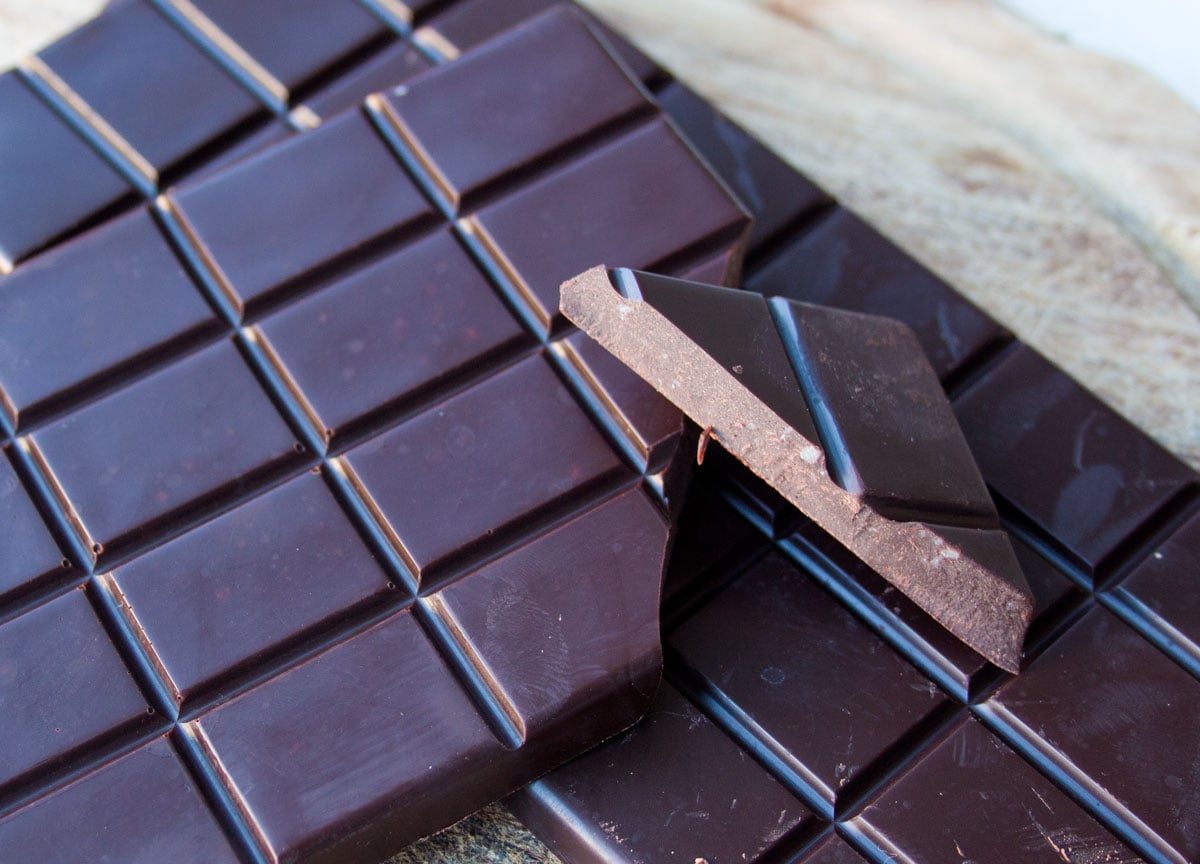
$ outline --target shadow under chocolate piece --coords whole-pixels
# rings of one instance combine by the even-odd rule
[[[1033,607],[1032,595],[948,401],[911,330],[900,322],[632,271],[599,267],[563,284],[561,301],[564,314],[687,413],[704,431],[699,458],[708,439],[718,442],[967,644],[1003,668],[1016,672]]]

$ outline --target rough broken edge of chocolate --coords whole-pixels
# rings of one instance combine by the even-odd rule
[[[958,638],[1004,670],[1018,672],[1023,641],[1033,615],[1033,598],[1013,585],[996,569],[945,537],[945,529],[920,522],[900,522],[886,518],[831,480],[820,445],[802,436],[650,304],[625,298],[614,286],[607,266],[597,266],[561,285],[561,312],[682,410],[711,437],[864,562],[909,597]],[[1010,548],[1011,561],[990,562],[1020,569]]]

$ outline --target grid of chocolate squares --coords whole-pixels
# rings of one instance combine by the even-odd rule
[[[651,713],[630,731],[518,792],[513,809],[567,861],[772,860],[1188,860],[1200,853],[1197,804],[1200,606],[1190,585],[1199,541],[1196,476],[637,52],[574,10],[545,3],[210,2],[121,2],[0,81],[0,160],[23,167],[3,188],[0,247],[10,274],[0,278],[0,549],[0,712],[0,847],[25,860],[381,860],[394,849],[520,787]],[[987,662],[833,536],[721,450],[721,429],[702,467],[680,412],[559,314],[559,283],[601,262],[904,320],[945,389],[993,500],[951,525],[1003,525],[1032,594],[1023,672],[1014,676]],[[843,493],[856,473],[834,466],[839,422],[808,426]],[[903,523],[909,516],[860,485],[859,497]],[[659,587],[671,534],[661,622],[666,672],[660,688]]]

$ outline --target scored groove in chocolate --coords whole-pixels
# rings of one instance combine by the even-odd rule
[[[161,198],[150,212],[139,211],[117,225],[135,247],[152,250],[177,287],[174,296],[193,306],[207,330],[180,333],[167,326],[159,337],[140,329],[129,336],[132,357],[86,358],[90,364],[67,370],[51,390],[55,395],[50,407],[22,426],[14,451],[32,489],[55,522],[81,565],[78,578],[87,582],[87,598],[105,624],[106,639],[121,644],[120,657],[154,711],[149,725],[99,750],[87,749],[59,770],[30,777],[1,808],[4,822],[46,805],[47,796],[76,782],[89,783],[117,755],[168,731],[178,753],[241,856],[260,861],[293,846],[320,854],[327,840],[316,841],[261,797],[248,806],[246,781],[262,796],[263,783],[239,780],[224,755],[234,746],[224,729],[238,729],[237,735],[252,733],[234,720],[218,724],[214,718],[238,716],[229,705],[263,706],[260,690],[283,688],[285,679],[304,691],[318,667],[343,664],[325,658],[350,656],[342,647],[412,616],[416,633],[443,662],[448,685],[487,719],[489,702],[517,706],[502,713],[507,717],[517,711],[530,736],[518,755],[494,772],[499,777],[519,776],[527,759],[549,766],[572,754],[582,736],[599,736],[610,730],[613,716],[635,717],[653,689],[653,659],[648,652],[657,632],[654,616],[647,616],[639,633],[608,658],[625,665],[631,678],[623,683],[610,679],[575,682],[587,699],[570,709],[579,719],[564,726],[547,725],[536,706],[516,691],[499,700],[494,685],[511,688],[510,676],[497,668],[488,675],[476,674],[498,648],[476,645],[466,605],[453,608],[462,636],[437,632],[436,620],[449,620],[439,592],[455,590],[448,597],[482,585],[474,581],[512,555],[541,548],[566,528],[562,515],[545,509],[550,502],[570,503],[571,518],[589,527],[590,541],[568,546],[595,549],[588,561],[616,555],[609,567],[657,595],[657,574],[637,572],[661,553],[665,527],[660,509],[647,498],[643,486],[664,492],[660,475],[682,426],[664,423],[660,411],[657,427],[643,431],[610,415],[619,409],[624,419],[648,416],[639,403],[648,393],[637,380],[611,364],[588,360],[588,387],[565,373],[567,355],[554,344],[569,333],[563,331],[553,340],[534,329],[528,336],[509,315],[513,308],[512,291],[487,279],[495,266],[469,246],[457,247],[462,235],[448,219],[439,220],[436,210],[424,204],[427,224],[413,231],[405,227],[406,213],[395,212],[355,233],[373,236],[384,230],[387,240],[364,246],[325,245],[320,256],[334,256],[334,267],[326,261],[304,262],[295,275],[263,278],[228,277],[239,246],[211,244],[212,230],[204,219],[196,219],[200,191],[228,189],[224,172]],[[523,396],[540,396],[525,385],[532,370],[555,404],[525,412],[578,430],[565,437],[550,433],[571,457],[545,476],[547,489],[524,499],[499,499],[495,519],[478,529],[491,537],[472,546],[470,552],[449,557],[437,547],[405,558],[390,540],[411,535],[410,525],[401,524],[393,532],[387,503],[372,507],[358,491],[380,489],[377,471],[360,480],[361,456],[390,434],[421,437],[414,452],[428,452],[422,437],[438,431],[428,424],[439,410],[447,419],[445,442],[452,447],[468,446],[488,429],[472,430],[478,412],[453,407],[471,401],[472,393],[501,385],[506,376],[519,376],[517,391]],[[454,316],[486,313],[469,327],[489,329],[477,347],[447,357],[445,370],[433,364],[412,376],[413,391],[378,392],[370,399],[348,409],[344,423],[352,433],[328,441],[322,411],[336,393],[337,379],[329,376],[324,401],[309,397],[309,390],[323,378],[320,366],[313,367],[303,385],[289,367],[297,355],[287,350],[288,330],[280,323],[315,314],[318,323],[325,324],[324,314],[338,311],[336,296],[324,297],[326,284],[349,295],[370,288],[377,269],[403,257],[411,267],[454,250],[463,297],[446,296],[451,333],[457,333]],[[192,661],[185,649],[189,627],[202,626],[206,616],[189,614],[188,595],[209,608],[213,625],[231,623],[220,611],[237,597],[240,608],[261,607],[261,601],[272,593],[268,578],[248,586],[222,581],[240,569],[237,544],[272,536],[271,513],[289,501],[290,505],[315,507],[335,521],[349,515],[348,529],[325,539],[353,551],[364,581],[344,584],[345,593],[326,595],[314,606],[301,596],[283,607],[275,630],[264,630],[250,640],[237,640],[232,632],[220,640],[224,654]],[[306,180],[317,170],[338,171],[340,166],[322,158],[322,140],[353,126],[358,143],[373,142],[386,157],[358,169],[372,176],[374,183],[410,183],[415,199],[424,202],[420,187],[413,186],[392,149],[397,142],[378,138],[379,127],[353,112],[276,151],[255,157],[233,169],[240,179],[269,171],[272,160],[290,160]],[[114,492],[131,483],[146,483],[135,508],[100,509],[86,474],[89,448],[124,452],[123,466],[115,463]],[[163,593],[161,576],[176,562],[189,573],[186,560],[215,546],[228,546],[231,556],[223,567],[212,569],[209,585],[188,577],[189,591]],[[261,430],[275,430],[269,442],[258,435],[252,449],[235,451],[223,471],[209,472],[202,459],[192,462],[197,446],[222,448],[222,439],[241,422]],[[192,410],[197,422],[178,422],[179,428],[131,428],[107,442],[84,435],[78,417],[93,418],[98,428],[123,417],[139,422],[149,416],[184,417]],[[307,555],[303,562],[288,557],[295,542],[279,537],[281,568],[272,579],[302,578],[319,563]],[[630,529],[620,531],[624,551],[603,552],[610,540],[599,513],[626,514]],[[516,735],[481,720],[487,748],[521,743],[520,724],[510,724]],[[336,807],[322,828],[339,848],[353,832],[349,821],[339,824]],[[596,713],[591,701],[622,687],[631,688],[624,705]],[[230,393],[223,407],[203,409],[205,382],[217,382]],[[615,634],[628,634],[632,620],[605,623],[602,638],[589,637],[589,651],[595,651]],[[17,593],[41,603],[39,593],[48,576],[23,573],[19,578],[29,584]],[[655,256],[672,257],[678,244],[693,245],[711,238],[664,237]],[[584,452],[607,453],[603,463],[579,476],[575,464]],[[556,13],[540,26],[567,29],[583,27],[573,14]],[[620,254],[624,239],[618,234],[606,238],[607,250],[596,246],[590,254]],[[687,175],[704,181],[703,194],[724,193],[720,183],[706,174]],[[373,787],[381,802],[401,789],[400,780]],[[725,202],[725,212],[741,231],[747,220],[740,208]],[[594,618],[597,604],[580,595],[571,602]],[[436,801],[428,816],[445,822],[454,816]],[[585,133],[570,150],[581,154],[595,145]],[[531,507],[536,518],[518,528],[513,518]],[[642,598],[625,598],[628,610],[651,609]],[[548,633],[558,640],[587,628],[578,626]],[[657,115],[649,102],[639,112],[650,122]],[[684,148],[675,148],[674,158],[691,161],[694,157]],[[395,820],[400,814],[385,807],[377,816]],[[86,373],[92,375],[85,388],[71,380]],[[229,286],[224,291],[212,274],[223,273]],[[422,284],[422,303],[437,282]],[[621,562],[635,553],[639,560],[633,569]],[[335,761],[328,770],[359,770]],[[427,330],[417,321],[422,334],[436,340],[436,330]],[[627,440],[644,440],[645,448],[629,447]],[[325,368],[325,376],[347,369],[344,360],[339,369]],[[416,607],[411,596],[418,589],[424,595]],[[588,447],[572,448],[585,433]],[[154,347],[137,353],[139,339]],[[378,339],[394,339],[396,334],[379,331]],[[508,789],[496,785],[487,795],[494,796]],[[326,482],[302,472],[319,470]],[[247,234],[265,227],[256,223],[245,228]],[[408,304],[402,301],[394,309],[402,316]],[[513,620],[512,632],[530,623]],[[352,696],[338,701],[341,706],[358,701]],[[407,513],[421,515],[421,510],[406,504]],[[485,452],[502,453],[502,447],[484,447]],[[9,623],[17,622],[33,612],[26,610]],[[416,827],[409,812],[402,824]],[[294,219],[306,204],[285,215]],[[76,254],[73,246],[64,248],[62,255]],[[513,574],[527,573],[527,567],[516,567]],[[122,513],[122,520],[113,521],[111,513]],[[594,55],[596,62],[608,62],[603,55]],[[262,285],[257,293],[243,286]],[[296,497],[304,486],[308,496]],[[160,405],[175,406],[159,413]],[[567,735],[554,731],[571,727]],[[643,540],[632,543],[640,530]],[[429,565],[436,565],[429,582]],[[320,772],[302,775],[309,780]],[[399,231],[388,225],[399,221]]]
[[[1003,498],[996,500],[1037,600],[1028,651],[1035,661],[1075,629],[1097,602],[1117,613],[1197,678],[1195,639],[1189,616],[1196,537],[1187,528],[1196,511],[1196,476],[1071,381],[1094,425],[1115,430],[1135,453],[1151,453],[1162,474],[1182,479],[1182,485],[1152,512],[1103,564],[1104,592],[1062,549],[1067,545],[1033,524]],[[952,394],[966,393],[1024,348],[863,222],[838,208],[816,219],[802,218],[748,259],[747,285],[862,311],[893,313],[913,326]],[[965,647],[814,526],[801,524],[794,535],[795,518],[771,490],[746,479],[710,448],[703,475],[711,461],[735,510],[805,572],[850,608],[896,650],[961,703],[977,705],[1010,679]],[[1001,832],[970,851],[981,860],[998,853],[1002,860],[1090,860],[1093,852],[1116,861],[1138,860],[1104,829],[1152,862],[1189,860],[1180,844],[1194,843],[1200,832],[1185,827],[1173,846],[1147,830],[1139,812],[1173,798],[1170,791],[1130,796],[1121,812],[1102,805],[1074,776],[1090,776],[1082,750],[1069,772],[1041,756],[1036,734],[992,722],[986,710],[972,709],[996,734],[1029,761],[1069,799],[1067,810],[1054,806],[1065,822],[1030,821],[1021,835]],[[651,849],[618,838],[673,838],[663,823],[668,811],[655,805],[657,782],[671,783],[669,770],[622,791],[620,806],[608,806],[606,797],[588,790],[626,775],[614,743],[543,779],[513,799],[528,824],[572,863],[640,861]],[[758,861],[886,861],[908,848],[933,857],[965,857],[966,849],[928,849],[930,838],[953,835],[981,816],[976,808],[953,825],[944,822],[947,802],[939,798],[931,808],[906,810],[895,848],[883,848],[856,825],[855,813],[870,800],[861,797],[826,827],[840,838],[746,856]],[[710,572],[702,566],[713,541],[714,517],[696,520],[698,542],[689,540],[687,508],[667,583],[675,599],[664,613],[666,621],[686,621],[711,593],[703,585],[735,580],[745,552]],[[753,202],[737,178],[769,172],[775,158],[734,125],[726,125],[731,144],[702,134],[694,140],[747,202]],[[873,788],[885,789],[894,777],[899,785],[940,738],[913,743],[908,762],[871,768]],[[1104,683],[1095,694],[1117,710],[1124,704],[1121,686]],[[1006,476],[1008,459],[980,460],[990,484]],[[1086,664],[1114,649],[1104,642],[1079,651],[1074,662]],[[1160,776],[1123,763],[1121,773],[1154,786]],[[1184,771],[1200,758],[1193,743],[1174,750]],[[1169,590],[1141,587],[1140,572],[1160,574]],[[1068,450],[1078,419],[1043,433],[1063,436]],[[1126,506],[1105,496],[1097,505],[1122,520]],[[1175,675],[1172,689],[1195,699],[1195,684]],[[982,781],[965,780],[963,797],[983,791]],[[708,758],[703,747],[686,755],[689,764]],[[907,828],[932,817],[927,833]],[[645,760],[666,749],[662,744],[649,745]],[[1030,773],[1017,760],[1008,774]],[[1143,642],[1130,638],[1153,668]],[[822,285],[836,287],[834,295],[812,291]],[[734,740],[754,740],[730,726]],[[1014,801],[1027,789],[1009,785]],[[1060,694],[1033,705],[1054,706]],[[796,704],[798,713],[813,708],[806,700]],[[741,162],[726,159],[729,150],[743,155]],[[757,620],[751,633],[772,627]],[[742,823],[727,820],[726,834]],[[817,237],[834,244],[828,254]],[[1041,486],[1053,496],[1055,480]],[[718,708],[700,700],[707,713]],[[1022,415],[1016,422],[1037,425]]]
[[[845,592],[841,595],[844,601],[892,646],[908,657],[958,700],[975,699],[992,688],[997,680],[1004,680],[995,670],[985,664],[974,654],[975,662],[968,662],[966,657],[954,659],[954,652],[948,650],[944,634],[917,610],[910,608],[906,611],[894,611],[893,607],[905,609],[903,598],[896,598],[893,591],[890,595],[884,583],[881,589],[873,591],[861,586],[870,584],[871,572],[860,572],[865,568],[841,567],[832,564],[828,572],[819,568],[812,574],[821,579],[827,589]],[[1153,553],[1170,549],[1187,551],[1196,549],[1196,544],[1181,533],[1173,546],[1167,546],[1175,537],[1182,519],[1175,517],[1163,519],[1157,515],[1149,518],[1156,527],[1148,533],[1139,528],[1118,551],[1119,567],[1111,557],[1101,570],[1108,571],[1104,578],[1104,584],[1109,587],[1099,596],[1102,603],[1114,609],[1180,663],[1187,665],[1187,642],[1181,640],[1180,630],[1191,632],[1185,619],[1178,619],[1165,623],[1163,616],[1170,612],[1170,606],[1162,605],[1162,600],[1176,601],[1185,596],[1192,596],[1190,577],[1194,568],[1172,570],[1169,578],[1164,577],[1163,588],[1152,588],[1125,574],[1134,572],[1143,558],[1147,561],[1156,560]],[[1038,597],[1039,615],[1038,622],[1044,618],[1050,621],[1047,632],[1039,636],[1040,643],[1036,653],[1040,655],[1047,645],[1052,645],[1056,639],[1067,633],[1080,619],[1077,612],[1072,612],[1071,597],[1088,596],[1087,591],[1091,590],[1093,583],[1074,561],[1070,560],[1058,550],[1064,548],[1065,544],[1018,518],[1021,525],[1022,538],[1030,543],[1040,554],[1033,555],[1035,559],[1042,562],[1047,569],[1045,584],[1053,588],[1054,596],[1068,599],[1052,602],[1049,595],[1045,595],[1045,608],[1038,580],[1031,575],[1031,582]],[[951,315],[944,317],[949,329],[943,334],[939,334],[935,327],[928,330],[930,337],[927,341],[923,324],[933,319],[922,315],[922,310],[928,307],[923,303],[892,305],[891,309],[911,324],[922,336],[922,340],[939,370],[945,365],[952,370],[946,382],[956,393],[965,390],[975,381],[984,379],[1002,357],[995,357],[995,346],[1011,344],[1003,341],[987,343],[980,353],[976,353],[966,365],[954,358],[958,356],[956,345],[971,345],[978,331],[970,326],[970,318],[963,318],[957,315]],[[123,182],[114,187],[118,191],[109,193],[108,204],[101,201],[89,205],[91,209],[80,210],[79,208],[53,211],[57,213],[63,213],[69,217],[51,228],[46,228],[44,224],[26,219],[24,223],[28,228],[37,228],[35,232],[25,236],[37,236],[36,242],[32,245],[26,245],[25,250],[16,256],[16,260],[26,258],[36,249],[41,248],[85,226],[101,220],[116,209],[127,207],[135,200],[135,193]],[[809,217],[802,216],[786,226],[773,240],[764,244],[761,252],[752,253],[748,261],[748,280],[754,285],[760,271],[760,261],[764,267],[778,256],[782,258],[793,249],[804,250],[798,260],[820,260],[820,256],[814,259],[814,246],[804,242],[810,225],[821,225],[819,221],[815,222]],[[863,226],[858,232],[839,231],[842,236],[868,250],[874,248],[875,252],[863,260],[878,260],[887,265],[874,269],[869,280],[878,280],[886,284],[895,279],[908,280],[893,285],[903,284],[916,285],[920,282],[913,282],[914,275],[922,272],[920,267],[901,254],[884,255],[878,251],[878,244],[890,245],[868,226]],[[190,777],[192,783],[199,783],[200,794],[216,812],[230,811],[232,805],[223,798],[223,788],[214,776],[202,777],[208,770],[202,758],[198,757],[192,740],[178,729],[170,737],[177,759],[182,759],[186,767],[184,775]],[[786,846],[787,852],[784,857],[807,861],[834,861],[843,862],[863,860],[855,855],[841,838],[830,835],[831,826],[827,824],[822,828],[818,821],[814,826],[815,834],[796,838],[794,845]],[[26,587],[9,594],[0,613],[0,618],[7,619],[37,600],[38,595],[49,590],[60,591],[68,582],[86,579],[88,574],[83,568],[76,567],[66,571],[64,576],[54,575],[26,582],[23,576],[18,579]],[[771,497],[763,490],[759,489],[757,498],[747,495],[744,486],[738,493],[738,507],[752,508],[745,511],[750,525],[764,527],[779,537],[785,537],[795,522],[794,514],[789,514],[786,508],[781,509],[773,505],[762,503]],[[95,170],[91,166],[98,165],[101,170],[97,176],[109,175],[113,177],[119,176],[100,159],[91,160],[88,149],[70,128],[56,118],[54,112],[40,107],[34,114],[42,114],[47,120],[44,131],[40,133],[39,141],[48,144],[60,139],[64,134],[67,141],[74,140],[79,142],[80,159],[61,161],[60,165],[72,165],[87,172]],[[732,163],[742,171],[750,170],[754,172],[764,170],[759,164],[760,160],[778,160],[767,151],[759,151],[745,142],[752,140],[736,127],[726,122],[724,134],[728,149],[740,155],[742,161]],[[820,561],[833,562],[836,558],[836,548],[826,548],[832,558],[816,554],[813,550],[823,545],[818,542],[816,546],[811,546],[811,538],[820,534],[809,528],[802,528],[801,533],[781,543],[780,548],[807,566]],[[273,140],[279,140],[290,133],[291,127],[279,122],[278,127],[272,127],[257,136],[263,140],[252,143],[246,138],[238,138],[232,141],[228,138],[223,138],[209,144],[203,149],[200,161],[225,153],[231,153],[238,146],[236,142],[246,142],[247,152],[256,149]],[[56,839],[63,836],[63,832],[85,820],[78,818],[79,808],[73,803],[63,805],[62,815],[55,815],[51,808],[44,811],[51,814],[40,824],[55,826],[51,832],[44,827],[26,831],[31,836],[51,837]],[[871,289],[869,282],[860,281],[854,284],[846,282],[846,289],[840,292],[840,303],[848,308],[860,308],[864,311],[889,312],[889,308],[870,304]],[[705,150],[713,164],[724,171],[721,154],[715,151],[711,143],[706,143],[703,136],[693,131],[696,127],[690,126],[680,111],[673,109],[677,120],[692,137],[693,142]],[[8,449],[11,461],[17,465],[22,481],[32,490],[36,491],[37,477],[29,471],[27,457],[20,447],[15,444]],[[132,780],[112,781],[107,794],[98,794],[94,801],[118,800],[123,792],[140,787],[144,781],[139,778]],[[43,513],[43,518],[47,519],[55,526],[54,535],[65,548],[72,549],[71,538],[63,529],[60,516],[51,508],[39,503]],[[646,804],[644,799],[640,798],[635,785],[625,791],[624,799],[633,804],[636,811],[650,814],[654,819],[654,808]],[[1031,835],[1031,845],[1045,852],[1048,860],[1061,861],[1062,854],[1043,841],[1040,835]],[[220,854],[216,846],[211,843],[213,833],[201,831],[201,835],[208,837],[210,842],[201,846],[200,842],[189,848],[208,850],[204,856],[206,860],[220,860]],[[1033,759],[1036,764],[1061,787],[1071,793],[1071,781],[1062,777],[1052,766],[1046,766]],[[725,179],[733,188],[738,189],[745,201],[758,209],[756,201],[739,186],[737,173],[729,173]],[[459,6],[485,10],[489,4],[481,2],[473,3],[445,3],[437,8],[446,10],[447,16]],[[212,819],[203,812],[203,805],[188,805],[178,812],[190,813],[186,821],[190,824],[192,816],[200,814],[199,822]],[[1190,493],[1185,489],[1174,496],[1182,515],[1186,515]],[[9,235],[0,230],[0,258],[7,254],[12,259]],[[1136,596],[1150,612],[1140,611],[1129,601],[1135,594],[1124,592],[1126,578],[1131,586],[1130,592],[1136,591]],[[1109,826],[1129,840],[1132,835],[1127,823],[1116,821]],[[430,20],[423,17],[424,9],[419,7],[415,16],[409,14],[403,17],[414,19],[413,23],[418,29]],[[227,815],[222,817],[222,823],[227,831],[233,834],[238,832],[237,820]],[[1151,860],[1172,860],[1155,849],[1142,847],[1142,852]],[[833,224],[844,225],[848,217],[845,210],[836,209],[832,211],[834,218]],[[496,26],[495,19],[490,23],[485,23],[478,28],[482,38],[492,34]],[[75,848],[86,848],[89,838],[82,836],[67,841]],[[40,194],[45,201],[45,192],[19,195],[18,200],[30,202],[37,200]],[[398,82],[409,73],[405,64],[399,63],[395,66]],[[377,538],[373,542],[381,559],[387,559],[387,550]],[[1023,544],[1017,541],[1017,551],[1028,574],[1031,570],[1023,553]],[[566,799],[560,799],[560,815],[571,807],[579,805]],[[336,471],[327,471],[330,481],[336,489],[341,482]],[[1001,500],[1001,511],[1006,515],[1021,516]],[[672,577],[680,585],[686,584],[691,574],[678,574]],[[772,286],[767,293],[786,293],[789,288]],[[156,754],[153,759],[147,759],[142,764],[162,764],[160,755]],[[1180,551],[1175,551],[1166,557],[1165,561],[1179,560]],[[52,793],[53,797],[64,796],[76,787],[68,786],[60,793]],[[1087,807],[1091,806],[1086,797],[1075,796],[1075,800]],[[71,556],[82,562],[86,556],[81,552],[70,552]],[[386,78],[368,86],[371,90],[385,85]],[[327,117],[338,109],[334,108],[315,112]],[[789,279],[777,285],[798,285],[800,280]],[[39,811],[31,809],[21,811],[23,819]],[[1004,462],[1000,459],[995,473],[1004,474]],[[0,441],[11,436],[11,431],[6,429],[0,433]],[[379,57],[382,62],[383,53],[368,53],[364,59]],[[709,455],[710,463],[722,454],[710,450]],[[1131,433],[1131,441],[1145,440],[1139,433]],[[1137,813],[1139,803],[1134,801],[1130,804],[1131,812]],[[14,823],[6,819],[0,823],[0,830]],[[491,7],[505,7],[507,0],[497,3],[490,3]],[[777,273],[787,276],[787,267],[779,266]],[[345,70],[347,79],[354,69],[348,67],[344,70],[339,70],[339,76]],[[72,404],[66,404],[54,411],[71,410]],[[48,500],[44,494],[39,493],[35,496],[41,502]],[[797,272],[829,272],[818,266],[815,270]],[[949,311],[954,307],[943,303],[939,308]],[[380,7],[385,4],[372,2],[365,4],[372,7]],[[180,857],[168,851],[160,857]],[[68,184],[63,184],[60,189],[69,190],[74,188]],[[745,757],[737,757],[735,748],[735,759],[744,764]],[[661,85],[662,77],[654,78],[656,86]],[[804,299],[820,300],[821,296],[808,296]],[[0,428],[7,425],[4,418],[0,418]],[[441,60],[435,52],[430,54],[431,58]],[[310,98],[315,103],[321,91]],[[87,775],[86,783],[92,785],[91,775]],[[855,257],[851,254],[842,259],[850,261]],[[354,68],[366,69],[370,62]],[[241,847],[248,848],[253,844],[243,842]],[[953,640],[949,640],[950,647],[959,644]],[[347,98],[360,98],[365,92]],[[395,43],[398,47],[407,43],[402,41]],[[133,372],[135,378],[145,373]],[[1070,847],[1067,852],[1075,851],[1078,847]],[[184,172],[192,170],[190,166],[185,166]],[[1169,509],[1173,506],[1170,501],[1165,506]],[[1067,611],[1063,612],[1063,603],[1067,604]],[[888,273],[894,267],[898,273]],[[106,768],[96,774],[106,774]],[[659,70],[656,74],[661,77],[664,73]],[[1054,619],[1061,619],[1060,623],[1054,624]],[[926,274],[922,279],[934,278]],[[21,489],[17,486],[18,493],[23,496]],[[7,806],[3,809],[7,812],[12,808]],[[711,115],[720,116],[709,109]],[[706,281],[719,281],[713,277]],[[110,817],[104,817],[102,821],[109,821]],[[267,22],[274,26],[279,22]],[[0,261],[0,273],[4,269]],[[1101,407],[1100,411],[1107,412],[1106,408]],[[801,538],[805,539],[803,544],[798,542]],[[1103,652],[1104,648],[1100,646],[1097,650]],[[6,117],[15,117],[6,112]],[[251,133],[251,138],[256,137],[256,133]],[[952,849],[946,854],[955,854]],[[1014,851],[1019,847],[1012,847],[1010,851]],[[499,27],[508,26],[502,22]],[[1193,637],[1192,646],[1197,643]],[[108,780],[104,778],[103,783],[108,784]],[[767,203],[772,201],[767,195]],[[965,368],[965,372],[955,370]],[[1077,583],[1083,587],[1073,587]],[[1193,675],[1197,674],[1193,665]],[[617,856],[614,860],[624,860]],[[1034,630],[1039,629],[1036,622]],[[0,508],[4,503],[0,499]],[[817,213],[826,212],[818,209]],[[962,387],[964,381],[968,386]],[[33,104],[38,105],[35,98]],[[1070,577],[1069,581],[1063,573]],[[844,827],[837,830],[845,831]],[[161,799],[166,801],[168,796]],[[121,857],[119,850],[116,854]],[[1065,431],[1070,434],[1069,428]]]

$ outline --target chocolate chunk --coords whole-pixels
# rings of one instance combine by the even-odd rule
[[[0,162],[5,168],[0,174],[0,274],[9,270],[16,263],[55,241],[58,237],[93,222],[132,201],[135,189],[32,91],[13,71],[0,75],[0,150]]]
[[[765,478],[801,510],[980,653],[1005,668],[1015,670],[1032,612],[1032,596],[945,397],[912,332],[897,321],[756,296],[625,270],[594,269],[562,285],[563,313],[645,378],[754,471]],[[729,332],[714,324],[735,321]]]

